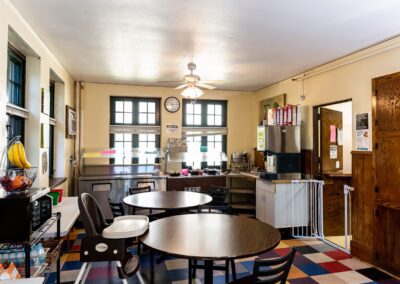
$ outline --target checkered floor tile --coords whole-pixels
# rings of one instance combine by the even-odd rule
[[[345,253],[319,240],[309,240],[292,239],[288,240],[282,240],[278,247],[271,251],[260,255],[261,258],[272,258],[285,255],[291,247],[296,247],[297,253],[288,277],[288,283],[295,284],[319,283],[324,284],[357,283],[400,283],[400,281],[368,264],[356,259]],[[155,263],[154,283],[188,284],[188,260],[169,257]],[[114,263],[106,262],[93,263],[88,276],[86,283],[100,284],[121,283]],[[82,265],[79,259],[79,253],[73,252],[64,254],[61,259],[62,269],[61,278],[62,284],[73,283]],[[236,260],[235,264],[238,279],[248,275],[252,272],[254,258]],[[145,252],[141,257],[141,273],[146,283],[150,283],[150,256]],[[82,230],[75,230],[70,236],[69,249],[73,251],[79,251],[81,238],[85,235]],[[221,271],[214,271],[214,284],[225,283],[225,274]],[[198,268],[194,283],[199,284],[203,283],[203,271]],[[133,277],[128,283],[138,283],[137,277]],[[52,275],[49,283],[54,283],[56,275]],[[155,259],[159,258],[156,254]]]

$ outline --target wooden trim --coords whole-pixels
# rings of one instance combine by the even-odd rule
[[[351,151],[351,154],[354,155],[372,155],[372,151]]]
[[[327,106],[337,104],[348,102],[352,101],[351,97],[350,99],[346,99],[338,101],[331,102],[318,105],[312,107],[317,108]]]
[[[350,243],[351,251],[351,255],[355,256],[359,258],[372,264],[373,264],[374,259],[373,250],[364,245],[363,244],[353,240],[351,240]]]

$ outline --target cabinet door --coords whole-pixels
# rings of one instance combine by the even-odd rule
[[[264,190],[260,188],[256,188],[256,218],[261,221],[265,222],[265,195]]]
[[[265,218],[265,222],[274,227],[278,229],[276,220],[277,216],[275,213],[276,209],[276,192],[271,190],[265,190],[265,209],[264,213]],[[271,187],[275,187],[275,185],[271,185]]]

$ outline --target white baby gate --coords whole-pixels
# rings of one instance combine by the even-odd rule
[[[297,238],[324,238],[323,221],[323,181],[317,180],[292,180],[291,191],[292,196],[291,201],[292,235]]]

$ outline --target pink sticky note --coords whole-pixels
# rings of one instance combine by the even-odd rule
[[[330,142],[332,143],[336,143],[336,126],[334,125],[330,125]]]

